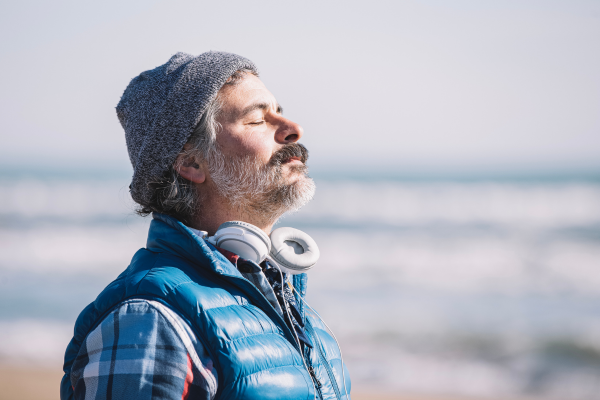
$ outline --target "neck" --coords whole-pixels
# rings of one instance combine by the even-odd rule
[[[278,218],[273,220],[264,217],[260,210],[254,210],[251,206],[245,205],[235,206],[220,196],[208,196],[202,201],[197,214],[190,225],[192,227],[199,230],[207,231],[210,236],[214,235],[220,225],[229,221],[242,221],[254,225],[263,231],[268,235]]]

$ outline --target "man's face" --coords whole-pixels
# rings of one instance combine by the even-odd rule
[[[248,73],[242,80],[234,85],[225,85],[218,94],[221,108],[217,121],[221,125],[216,141],[217,152],[208,158],[210,176],[221,195],[237,207],[243,208],[246,213],[259,214],[263,219],[273,222],[285,212],[298,209],[311,199],[314,193],[314,184],[307,174],[305,163],[309,155],[304,147],[296,143],[302,137],[303,131],[299,125],[283,117],[279,106],[274,97],[257,77]]]
[[[217,137],[217,144],[224,156],[230,158],[251,157],[264,165],[268,164],[274,153],[286,145],[297,142],[303,136],[303,130],[300,125],[283,117],[281,108],[274,97],[258,77],[247,73],[244,78],[235,85],[227,85],[220,91],[221,111],[217,120],[222,128]],[[288,184],[301,178],[303,174],[293,173],[304,164],[299,157],[292,157],[282,161],[282,174]]]

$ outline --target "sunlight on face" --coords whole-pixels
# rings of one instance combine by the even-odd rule
[[[255,76],[248,74],[242,81],[235,85],[224,87],[219,94],[221,105],[221,112],[217,119],[221,129],[217,137],[215,149],[208,156],[209,175],[220,195],[234,206],[254,214],[260,219],[273,223],[285,213],[297,210],[311,200],[315,191],[314,181],[307,174],[308,170],[305,164],[308,158],[308,152],[305,147],[296,142],[302,137],[303,131],[299,125],[283,117],[281,108],[261,81]]]

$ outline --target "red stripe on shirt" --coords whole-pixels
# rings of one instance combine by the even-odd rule
[[[193,365],[192,361],[188,352],[187,357],[187,371],[182,396],[182,400],[184,400],[188,399],[189,391],[191,383],[192,385],[193,377],[193,370],[192,372]]]

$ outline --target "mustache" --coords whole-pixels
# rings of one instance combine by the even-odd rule
[[[305,164],[309,157],[309,153],[307,148],[303,145],[298,143],[292,143],[286,145],[274,153],[268,163],[274,166],[279,166],[281,165],[291,158],[299,158],[302,163]]]

